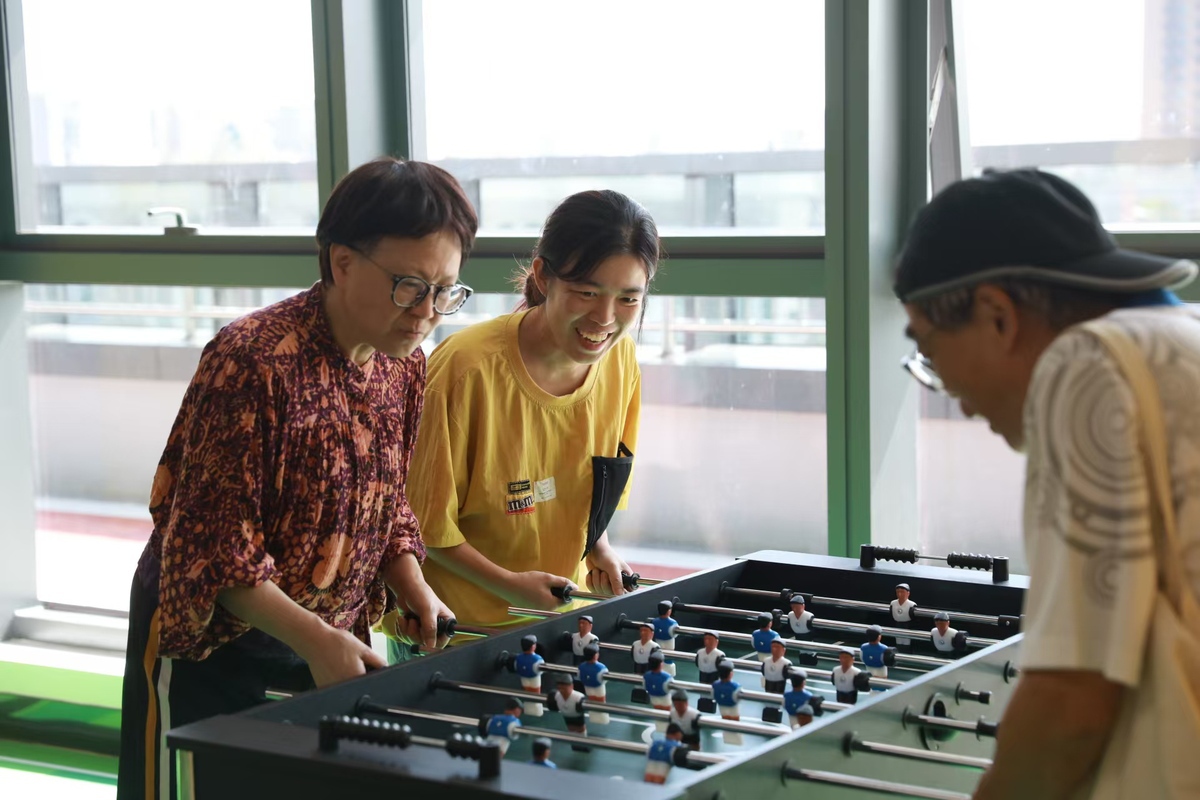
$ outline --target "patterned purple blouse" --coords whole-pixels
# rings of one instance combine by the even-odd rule
[[[198,661],[250,629],[215,602],[220,589],[274,581],[288,596],[332,625],[369,641],[369,628],[395,604],[380,575],[380,566],[408,551],[424,561],[424,544],[403,490],[422,406],[426,364],[420,349],[403,361],[377,353],[359,368],[334,343],[323,309],[320,283],[308,291],[229,323],[206,347],[173,427],[154,479],[150,508],[155,527],[142,560],[159,559],[160,655]]]

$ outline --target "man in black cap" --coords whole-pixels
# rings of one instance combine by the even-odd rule
[[[983,778],[975,798],[1061,798],[1106,791],[1105,797],[1200,797],[1200,776],[1186,752],[1200,740],[1200,713],[1195,704],[1151,689],[1163,666],[1146,659],[1153,615],[1161,613],[1159,571],[1180,573],[1176,597],[1193,616],[1200,582],[1200,558],[1156,557],[1155,506],[1139,440],[1147,403],[1135,401],[1135,386],[1156,388],[1169,448],[1167,489],[1184,548],[1200,553],[1200,416],[1200,321],[1171,294],[1198,274],[1196,263],[1119,249],[1088,199],[1066,180],[1037,170],[1013,170],[955,183],[937,196],[916,217],[898,261],[894,289],[909,315],[908,335],[918,347],[905,365],[922,384],[958,399],[966,416],[981,415],[1014,449],[1028,453],[1025,507],[1025,544],[1031,573],[1021,654],[1022,675],[1002,720],[994,766]],[[1130,734],[1142,719],[1157,730],[1153,737]],[[1126,375],[1123,364],[1140,364],[1146,381]],[[1128,352],[1134,357],[1118,362],[1113,352]],[[1198,664],[1190,664],[1193,687]]]

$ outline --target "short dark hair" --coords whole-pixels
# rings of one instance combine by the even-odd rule
[[[644,264],[647,274],[647,288],[655,275],[661,255],[661,241],[653,218],[640,204],[621,193],[611,190],[589,190],[572,195],[561,202],[547,218],[541,236],[533,249],[532,258],[542,258],[545,272],[554,278],[570,282],[586,281],[603,261],[613,256],[627,254],[638,257]],[[545,302],[545,297],[535,284],[531,265],[521,269],[514,279],[523,294],[525,306],[532,308]]]
[[[443,169],[428,163],[380,157],[353,169],[337,183],[324,207],[316,231],[321,279],[326,286],[332,282],[330,247],[334,244],[345,245],[369,253],[383,237],[419,238],[445,230],[459,239],[464,264],[473,246],[478,224],[476,212],[455,178]]]
[[[1001,278],[973,286],[958,288],[927,298],[910,301],[912,305],[924,315],[936,329],[955,330],[968,324],[973,317],[975,292],[981,285],[992,285],[1004,292],[1011,298],[1015,306],[1043,319],[1052,330],[1061,331],[1071,326],[1100,316],[1124,304],[1130,295],[1098,291],[1043,281],[1015,278]]]

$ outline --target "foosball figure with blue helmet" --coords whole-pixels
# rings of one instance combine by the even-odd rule
[[[522,713],[523,703],[515,698],[511,698],[506,701],[503,713],[492,715],[486,723],[486,740],[498,745],[502,756],[506,753],[510,745],[517,737],[517,728],[521,727],[520,717]]]
[[[528,691],[541,694],[542,690],[542,682],[541,675],[544,659],[534,651],[538,643],[536,636],[531,634],[523,637],[520,642],[521,652],[515,658],[515,668],[520,680],[522,687]],[[524,712],[536,718],[542,716],[544,712],[542,703],[538,702],[526,701],[524,707]]]

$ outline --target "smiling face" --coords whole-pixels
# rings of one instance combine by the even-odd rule
[[[449,286],[458,281],[462,252],[458,238],[453,233],[442,231],[418,239],[385,237],[366,254],[342,245],[334,245],[329,249],[333,285],[326,288],[327,304],[337,343],[358,363],[363,363],[376,350],[394,358],[407,358],[442,320],[433,310],[433,290],[419,304],[410,308],[397,307],[392,299],[393,276],[416,276],[431,284]]]
[[[641,313],[647,286],[647,267],[636,255],[617,254],[601,262],[587,279],[577,282],[570,282],[550,277],[541,258],[534,261],[535,279],[547,298],[542,306],[546,328],[560,358],[578,365],[588,365],[598,362],[637,322]]]
[[[1023,417],[1025,397],[1035,363],[1057,334],[1044,320],[1019,310],[1009,295],[999,287],[985,284],[975,288],[972,297],[972,317],[968,322],[952,329],[937,328],[918,307],[911,304],[904,305],[910,321],[905,334],[916,343],[918,349],[931,363],[944,385],[946,393],[959,401],[963,414],[969,417],[981,416],[987,420],[992,431],[1002,436],[1013,449],[1021,451],[1024,445]]]

